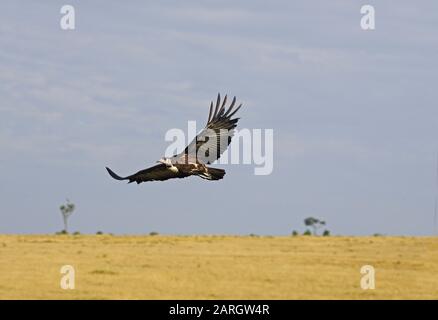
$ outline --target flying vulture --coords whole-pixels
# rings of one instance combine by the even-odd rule
[[[107,167],[106,168],[111,177],[117,180],[128,180],[128,183],[136,182],[138,184],[149,181],[162,181],[175,178],[183,178],[194,175],[207,180],[219,180],[223,178],[225,174],[225,170],[206,166],[219,159],[230,143],[234,133],[234,129],[237,125],[239,118],[232,119],[232,116],[241,108],[242,104],[234,109],[236,102],[235,96],[228,108],[226,107],[227,97],[226,95],[222,101],[219,93],[217,99],[215,107],[211,101],[209,116],[205,127],[185,149],[184,151],[170,158],[164,157],[157,161],[157,165],[148,168],[126,177],[120,177]]]

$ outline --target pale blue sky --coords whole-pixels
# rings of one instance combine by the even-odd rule
[[[0,6],[0,233],[52,233],[63,228],[58,207],[68,196],[78,207],[70,219],[70,229],[87,233],[99,230],[121,234],[157,231],[161,233],[288,234],[294,229],[303,230],[303,218],[313,216],[325,219],[333,234],[375,234],[432,235],[438,141],[438,61],[438,3],[434,1],[384,1],[130,1],[129,8],[118,1],[1,1]],[[236,95],[243,103],[239,128],[274,128],[275,166],[271,176],[254,176],[251,165],[219,165],[227,171],[225,179],[216,183],[194,178],[174,181],[129,185],[112,180],[105,171],[106,165],[123,175],[145,168],[162,156],[167,145],[163,137],[169,128],[186,128],[188,120],[206,121],[209,101],[219,92]],[[60,7],[70,3],[76,8],[76,31],[64,31],[59,28]],[[363,31],[360,27],[360,6],[374,3],[376,11],[376,31]]]

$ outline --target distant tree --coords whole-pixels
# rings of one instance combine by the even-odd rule
[[[326,224],[326,222],[313,217],[309,217],[304,220],[304,224],[308,227],[311,227],[313,230],[313,235],[317,235],[317,230]]]
[[[325,229],[322,235],[325,236],[330,236],[330,231],[326,229],[326,231]]]
[[[299,233],[295,230],[292,231],[292,236],[298,236]]]
[[[303,235],[310,236],[312,233],[308,228],[303,234]]]
[[[68,226],[67,221],[69,217],[73,212],[75,209],[75,205],[72,203],[67,199],[67,203],[63,205],[60,206],[60,210],[62,214],[64,223],[64,229],[65,233],[68,233]]]
[[[159,235],[159,233],[154,231],[153,231],[148,234],[151,236],[155,236]]]
[[[103,235],[103,232],[102,231],[98,231],[97,230],[96,235]]]

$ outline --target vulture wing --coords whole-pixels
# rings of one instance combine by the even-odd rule
[[[185,149],[184,152],[175,156],[171,161],[182,163],[187,161],[192,162],[198,162],[206,164],[210,164],[219,159],[228,147],[234,134],[234,129],[237,125],[239,118],[232,119],[232,116],[241,108],[242,104],[234,109],[236,102],[236,97],[234,97],[229,107],[225,107],[227,101],[227,97],[226,95],[222,101],[219,93],[218,95],[215,107],[213,106],[213,102],[211,102],[209,115],[207,123],[205,127]]]
[[[132,175],[125,177],[121,177],[116,174],[110,169],[107,166],[106,168],[108,172],[114,179],[119,180],[129,180],[129,183],[136,182],[139,184],[143,182],[152,181],[162,181],[174,178],[183,178],[189,175],[180,172],[176,173],[171,171],[172,170],[167,169],[166,165],[162,164],[159,164],[154,166],[140,171]]]

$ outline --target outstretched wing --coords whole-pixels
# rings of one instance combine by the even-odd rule
[[[205,127],[185,149],[184,152],[175,156],[172,161],[181,163],[190,162],[198,162],[206,164],[210,164],[219,159],[228,147],[234,134],[234,129],[237,125],[239,118],[232,119],[232,116],[241,108],[242,104],[234,109],[236,102],[236,97],[234,97],[229,107],[225,107],[227,101],[227,97],[226,95],[221,103],[221,98],[219,93],[218,95],[215,107],[213,107],[213,102],[211,102],[209,115],[207,123]]]
[[[173,178],[183,178],[187,176],[187,175],[180,172],[176,173],[169,170],[167,168],[164,164],[159,164],[154,166],[140,171],[132,175],[125,177],[121,177],[116,174],[110,169],[107,166],[106,168],[108,172],[114,179],[119,180],[129,180],[129,183],[136,182],[139,184],[143,182],[152,181],[162,181],[167,180]]]

